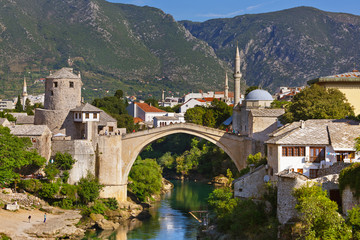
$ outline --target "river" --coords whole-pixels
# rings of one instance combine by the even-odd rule
[[[174,185],[174,189],[163,196],[162,200],[154,205],[150,210],[152,217],[149,219],[142,222],[138,221],[133,221],[127,226],[122,226],[117,230],[111,234],[102,232],[98,236],[98,238],[103,239],[130,240],[141,240],[146,239],[167,240],[196,239],[197,229],[199,224],[189,213],[189,211],[200,210],[207,210],[206,200],[209,194],[213,190],[213,186],[207,184],[188,181],[183,182],[179,181],[173,181]]]

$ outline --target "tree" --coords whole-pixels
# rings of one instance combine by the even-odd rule
[[[188,122],[195,123],[193,124],[203,125],[203,115],[205,114],[206,110],[204,107],[198,106],[193,107],[195,108],[191,108],[187,110],[184,116],[185,120]]]
[[[114,95],[116,97],[120,99],[124,98],[123,97],[123,91],[121,90],[117,90]]]
[[[222,123],[232,115],[233,108],[224,102],[217,99],[214,99],[211,104],[210,108],[213,112],[215,120],[215,127],[219,127]],[[210,125],[205,125],[208,126]]]
[[[86,203],[92,202],[98,198],[100,194],[100,190],[101,190],[103,186],[101,185],[96,177],[90,173],[88,173],[86,177],[81,178],[79,182],[78,183],[78,193],[80,200],[83,204],[88,204]]]
[[[211,109],[207,109],[204,115],[203,114],[203,119],[202,121],[204,126],[213,127],[215,126],[216,122],[214,115],[214,113]]]
[[[151,99],[146,99],[145,102],[146,103],[149,105],[153,106],[154,107],[159,107],[158,102],[155,98],[149,98]]]
[[[31,149],[32,144],[29,138],[21,138],[14,136],[10,133],[10,129],[5,127],[0,126],[0,183],[2,185],[11,183],[19,178],[19,172],[23,167],[32,165],[37,167],[41,167],[47,160],[39,155],[35,149]]]
[[[327,196],[327,192],[322,190],[321,185],[312,185],[306,184],[299,188],[294,190],[293,194],[297,201],[296,209],[299,211],[301,223],[301,231],[300,235],[301,239],[350,239],[350,232],[348,226],[345,225],[345,221],[337,211],[338,209],[337,203],[330,200]]]
[[[17,104],[16,102],[15,108],[15,112],[23,112],[23,109],[20,98],[20,95],[18,95]]]
[[[57,152],[55,155],[55,160],[54,162],[58,169],[63,170],[71,170],[73,166],[74,162],[75,164],[75,159],[72,158],[71,154],[67,153],[63,153]]]
[[[286,112],[283,116],[283,121],[288,122],[311,119],[339,119],[354,115],[353,107],[348,103],[346,98],[344,94],[337,89],[326,89],[316,84],[306,88],[302,91],[294,96],[292,103],[288,108]]]

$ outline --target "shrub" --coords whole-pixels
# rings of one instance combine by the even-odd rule
[[[60,194],[66,196],[66,198],[72,200],[72,201],[76,201],[77,197],[77,186],[68,184],[63,184],[60,190]]]
[[[146,159],[144,160],[138,159],[134,164],[129,174],[129,178],[130,178],[132,182],[129,186],[131,190],[139,199],[139,200],[144,201],[153,194],[160,192],[162,186],[162,182],[161,167],[157,164],[155,160],[151,159]]]
[[[54,196],[58,193],[60,188],[60,184],[57,182],[55,183],[43,183],[42,187],[39,192],[39,196],[43,198],[47,198],[49,199],[54,198]]]
[[[45,168],[44,171],[46,175],[47,178],[51,181],[55,179],[56,175],[58,175],[60,172],[56,165],[54,164],[56,163],[48,163]]]
[[[54,162],[57,168],[61,170],[71,170],[75,161],[72,157],[71,154],[67,153],[63,153],[57,152],[55,155],[55,157]]]
[[[72,209],[73,205],[73,201],[70,199],[65,199],[67,198],[63,199],[60,201],[55,203],[54,206],[57,206],[64,209]]]
[[[89,173],[88,174],[85,178],[81,178],[78,184],[78,193],[80,200],[83,204],[86,204],[93,201],[99,197],[100,191],[102,189],[102,185],[99,183],[98,179],[96,179],[94,175],[93,175]]]
[[[117,210],[119,208],[118,201],[114,198],[107,198],[109,199],[104,199],[103,202],[110,210]]]
[[[353,191],[354,193],[354,196],[359,197],[360,197],[360,163],[355,163],[350,166],[345,168],[340,172],[339,179],[339,187],[342,192],[348,185]]]
[[[70,175],[68,171],[67,170],[63,172],[61,178],[63,182],[63,183],[67,183],[68,180]]]
[[[42,187],[42,183],[37,179],[31,179],[27,180],[22,180],[20,181],[18,186],[22,189],[23,189],[28,192],[33,193],[38,192]]]
[[[91,212],[97,214],[104,214],[106,210],[106,207],[104,203],[100,201],[96,201],[94,205],[91,208]]]
[[[360,206],[358,205],[357,205],[350,210],[348,210],[348,214],[347,223],[349,226],[352,226],[352,229],[353,239],[359,240],[360,238]]]

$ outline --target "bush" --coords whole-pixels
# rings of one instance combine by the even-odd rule
[[[43,182],[42,187],[39,192],[39,196],[42,198],[46,198],[50,199],[54,198],[54,196],[59,192],[60,188],[60,185],[57,181],[56,183],[44,183]]]
[[[68,180],[70,175],[68,171],[67,170],[63,172],[61,178],[63,182],[63,183],[67,183]]]
[[[67,197],[65,198],[72,200],[72,201],[76,201],[77,199],[77,186],[68,184],[63,184],[61,188],[60,193],[62,195]]]
[[[106,210],[106,207],[104,203],[100,201],[96,201],[94,205],[91,208],[91,213],[100,214],[104,214]]]
[[[60,201],[55,203],[54,206],[57,206],[63,209],[72,209],[73,207],[73,201],[70,199],[65,199],[67,198],[63,199]]]
[[[88,174],[85,178],[81,178],[78,184],[78,193],[80,200],[83,204],[86,204],[93,201],[99,197],[100,191],[102,189],[102,185],[99,183],[98,179],[96,179],[94,175],[93,175],[89,173]]]
[[[54,162],[56,167],[61,170],[71,170],[75,161],[72,157],[71,154],[67,153],[63,153],[57,152],[55,155],[55,157]]]
[[[26,191],[31,193],[35,193],[39,191],[42,187],[42,183],[37,179],[31,179],[27,180],[21,180],[18,186]]]
[[[55,179],[55,178],[60,172],[56,165],[54,164],[56,163],[48,163],[45,168],[44,171],[46,175],[47,178],[51,181]]]
[[[352,229],[353,239],[360,240],[360,206],[358,205],[357,205],[350,210],[348,210],[348,214],[347,223],[349,226],[352,226]]]
[[[349,186],[353,192],[355,197],[360,197],[360,163],[355,163],[350,166],[345,168],[340,172],[339,179],[339,185],[340,191],[342,191],[347,187],[345,186]]]
[[[139,159],[135,161],[135,162],[129,174],[129,178],[130,178],[132,182],[129,186],[130,190],[140,199],[138,200],[144,201],[153,194],[160,192],[162,185],[162,177],[161,172],[162,174],[161,168],[154,159],[147,159],[143,160]]]
[[[118,201],[114,198],[107,198],[109,199],[104,199],[103,202],[110,210],[117,210],[119,208]]]

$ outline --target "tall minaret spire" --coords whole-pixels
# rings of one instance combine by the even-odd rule
[[[229,90],[228,81],[228,76],[226,71],[225,81],[225,85],[224,98],[227,103],[228,100],[228,88]]]
[[[27,88],[26,79],[24,75],[23,91],[22,95],[23,97],[23,110],[25,110],[26,106],[26,100],[28,95],[27,92]]]
[[[240,71],[240,58],[239,49],[237,45],[236,51],[235,64],[233,78],[234,76],[234,107],[236,107],[240,101],[240,80],[242,76],[242,75]]]

